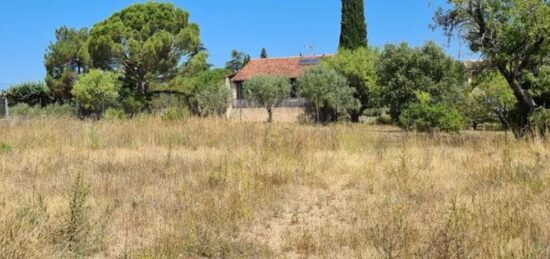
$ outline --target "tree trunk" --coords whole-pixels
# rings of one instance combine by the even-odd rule
[[[363,113],[366,110],[363,108],[361,108],[357,111],[351,111],[350,114],[350,119],[352,123],[358,123],[360,122],[360,118]]]
[[[319,113],[320,113],[319,111],[319,107],[317,103],[315,104],[316,112],[316,122],[318,123],[320,122]]]
[[[535,101],[532,96],[530,96],[525,87],[519,82],[517,77],[514,73],[509,71],[505,67],[501,66],[499,68],[500,73],[504,76],[506,80],[513,92],[518,102],[511,118],[508,118],[509,125],[516,138],[521,138],[525,136],[529,131],[530,133],[529,117],[539,106]],[[499,113],[499,118],[501,116]]]
[[[268,116],[268,122],[271,123],[273,119],[273,107],[269,107],[267,108]]]

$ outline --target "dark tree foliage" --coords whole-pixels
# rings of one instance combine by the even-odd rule
[[[26,82],[21,84],[15,85],[7,89],[5,95],[11,105],[22,103],[28,104],[30,106],[35,106],[37,105],[44,106],[48,105],[51,101],[49,94],[49,89],[45,84],[41,83],[30,82]]]
[[[45,81],[51,92],[50,93],[54,101],[63,103],[68,101],[72,98],[71,91],[79,75],[88,71],[90,63],[90,59],[87,48],[88,33],[88,29],[76,29],[63,26],[55,31],[56,41],[50,44],[45,55],[45,61],[44,62],[47,74]]]
[[[149,96],[153,93],[152,88],[157,85],[170,81],[190,63],[195,63],[193,59],[197,56],[201,57],[201,48],[198,25],[189,22],[189,14],[185,11],[176,7],[172,4],[166,3],[149,2],[142,4],[135,4],[121,11],[114,14],[106,20],[95,25],[90,32],[89,51],[92,58],[94,68],[105,70],[113,70],[124,71],[124,86],[131,89],[143,96]]]
[[[367,47],[368,43],[367,36],[367,26],[365,20],[364,0],[342,0],[342,11],[341,30],[339,47],[345,49],[355,49],[363,47]]]
[[[260,58],[264,59],[267,58],[268,58],[268,54],[266,49],[264,48],[263,47],[261,51]]]
[[[436,24],[442,27],[449,37],[456,33],[466,41],[473,52],[480,53],[485,61],[486,69],[493,69],[497,71],[503,76],[518,102],[514,110],[506,116],[516,137],[523,137],[527,132],[532,132],[529,118],[538,108],[550,108],[550,86],[546,80],[550,74],[550,2],[546,0],[451,0],[448,9],[440,9],[435,16]]]
[[[465,79],[465,68],[461,63],[448,56],[439,46],[432,42],[428,42],[426,45],[420,48],[411,48],[405,43],[398,45],[387,45],[382,53],[378,67],[378,83],[380,87],[380,93],[384,104],[390,107],[390,114],[395,121],[400,117],[402,111],[415,101],[417,92],[420,91],[430,94],[433,103],[445,103],[453,106],[459,99],[463,90]]]
[[[234,72],[236,72],[242,69],[245,65],[249,63],[251,59],[250,55],[249,55],[244,52],[240,52],[237,50],[232,50],[231,55],[231,60],[229,60],[226,64],[225,68],[229,71]]]

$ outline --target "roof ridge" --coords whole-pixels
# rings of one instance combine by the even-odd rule
[[[303,58],[314,57],[318,57],[331,56],[335,54],[321,54],[323,55],[319,55],[303,56],[291,56],[281,57],[263,58],[256,58],[251,60],[251,61],[262,60],[268,60],[285,59]]]

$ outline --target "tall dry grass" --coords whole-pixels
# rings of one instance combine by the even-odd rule
[[[339,125],[322,127],[287,124],[248,124],[206,119],[170,123],[157,118],[142,117],[133,120],[92,122],[69,119],[40,119],[0,123],[0,258],[114,257],[137,258],[239,257],[410,258],[550,258],[550,148],[546,141],[519,141],[508,139],[501,133],[468,132],[460,135],[427,135],[407,134],[389,127]]]

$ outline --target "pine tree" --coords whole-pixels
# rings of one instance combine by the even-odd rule
[[[267,58],[268,58],[267,50],[264,48],[262,48],[260,58],[264,59]]]
[[[367,47],[367,26],[365,21],[364,0],[342,0],[342,17],[341,26],[340,45],[339,43],[341,49],[356,49],[362,47]]]

